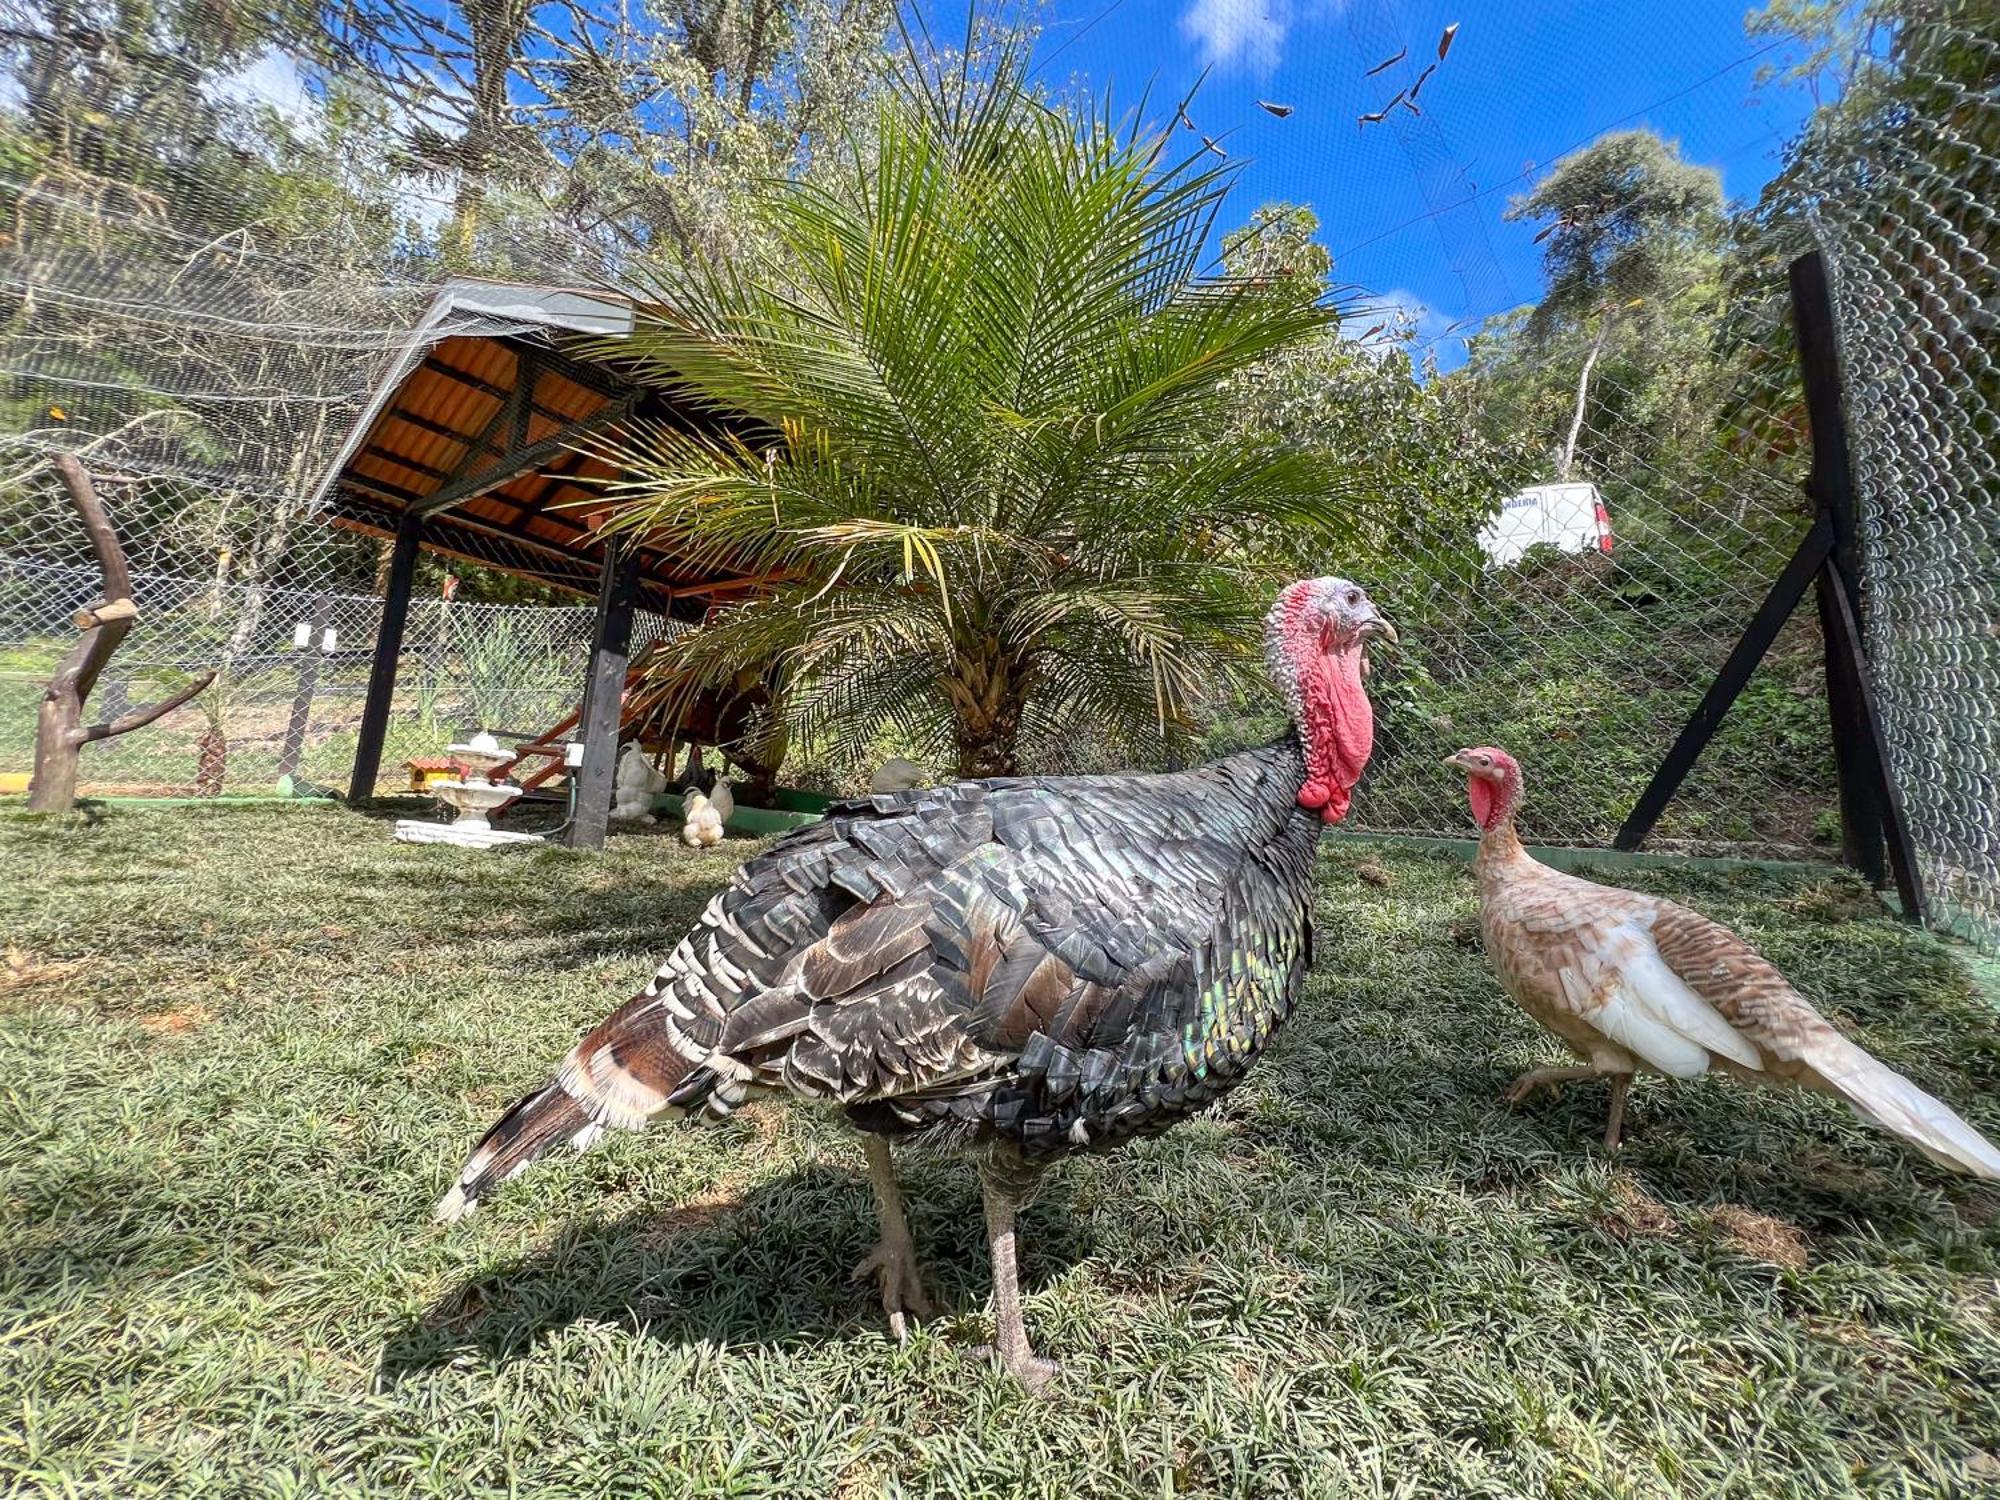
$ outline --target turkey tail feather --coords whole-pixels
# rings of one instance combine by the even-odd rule
[[[1949,1107],[1845,1038],[1834,1035],[1821,1038],[1805,1052],[1803,1059],[1831,1091],[1842,1097],[1859,1116],[1906,1140],[1944,1167],[1990,1179],[2000,1179],[2000,1150]]]
[[[687,1041],[650,991],[628,1002],[578,1044],[551,1080],[510,1107],[489,1130],[469,1158],[454,1188],[436,1205],[437,1220],[450,1223],[471,1213],[480,1200],[555,1146],[567,1142],[580,1151],[592,1144],[608,1126],[638,1130],[664,1115],[676,1115],[701,1102],[719,1075],[694,1067],[702,1050]]]
[[[512,1105],[485,1135],[468,1160],[455,1186],[437,1203],[436,1220],[447,1223],[466,1217],[489,1192],[520,1172],[554,1146],[568,1140],[582,1150],[602,1131],[581,1103],[553,1080]]]

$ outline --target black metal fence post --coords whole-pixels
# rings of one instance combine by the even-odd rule
[[[1792,263],[1789,274],[1803,385],[1812,440],[1812,466],[1806,490],[1832,524],[1833,544],[1828,567],[1837,572],[1858,612],[1863,608],[1859,574],[1855,493],[1841,394],[1835,315],[1822,257],[1815,251]],[[1885,883],[1886,862],[1881,809],[1874,789],[1881,778],[1866,731],[1854,675],[1842,659],[1845,645],[1829,570],[1822,570],[1815,589],[1825,654],[1827,695],[1841,815],[1843,859],[1877,887]]]

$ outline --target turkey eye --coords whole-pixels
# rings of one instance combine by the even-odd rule
[[[1361,597],[1359,590],[1349,590],[1346,596],[1346,602],[1350,605],[1359,604]]]

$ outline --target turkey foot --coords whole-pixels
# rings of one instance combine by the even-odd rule
[[[872,1276],[879,1282],[883,1307],[892,1335],[900,1345],[908,1342],[908,1317],[929,1319],[934,1313],[923,1288],[920,1269],[912,1246],[907,1237],[892,1239],[884,1237],[852,1270],[852,1279],[861,1280]]]
[[[1596,1076],[1593,1068],[1587,1066],[1537,1068],[1520,1075],[1505,1093],[1505,1103],[1518,1106],[1542,1088],[1554,1088],[1564,1083]]]
[[[1019,1381],[1032,1394],[1040,1395],[1045,1393],[1045,1388],[1062,1372],[1060,1362],[1025,1353],[1016,1364],[1010,1365],[996,1344],[980,1344],[969,1350],[969,1356],[973,1359],[992,1362]]]
[[[882,1235],[873,1250],[853,1267],[852,1278],[858,1280],[873,1274],[878,1280],[890,1330],[899,1345],[908,1341],[908,1317],[930,1318],[933,1310],[926,1297],[900,1190],[895,1177],[889,1146],[881,1137],[870,1134],[864,1139]]]

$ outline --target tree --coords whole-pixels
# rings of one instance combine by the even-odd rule
[[[1529,338],[1544,344],[1558,331],[1595,324],[1595,331],[1578,375],[1572,417],[1556,461],[1557,479],[1569,479],[1586,413],[1592,375],[1620,314],[1644,307],[1670,288],[1690,251],[1713,245],[1721,231],[1723,199],[1718,173],[1683,162],[1676,146],[1646,129],[1610,134],[1564,160],[1530,193],[1514,199],[1505,217],[1544,223],[1546,291],[1526,324]]]
[[[865,110],[894,7],[886,0],[675,0],[637,6],[600,0],[449,0],[432,6],[404,0],[347,0],[322,7],[319,45],[338,68],[361,74],[388,105],[381,123],[400,143],[403,165],[451,192],[451,214],[437,248],[452,268],[547,277],[573,265],[586,272],[621,272],[635,260],[693,261],[738,253],[736,199],[749,183],[808,170],[815,141],[838,138]]]
[[[1482,391],[1471,381],[1440,375],[1432,362],[1414,357],[1416,330],[1411,316],[1399,309],[1373,310],[1364,298],[1342,321],[1290,346],[1234,378],[1231,441],[1275,440],[1345,467],[1357,496],[1344,567],[1408,567],[1413,527],[1429,552],[1471,547],[1474,534],[1500,499],[1526,479],[1528,471],[1520,441],[1488,435],[1480,423]],[[1305,302],[1325,302],[1334,296],[1332,256],[1315,240],[1318,220],[1308,207],[1281,202],[1262,206],[1243,228],[1225,237],[1223,256],[1228,273]]]
[[[86,533],[100,571],[104,601],[76,615],[79,639],[48,681],[38,707],[36,746],[29,809],[38,812],[65,812],[74,806],[79,776],[80,751],[84,745],[130,732],[165,716],[208,687],[216,674],[209,672],[158,703],[94,725],[83,724],[83,709],[97,680],[138,617],[123,549],[86,470],[72,456],[60,454],[53,463]]]
[[[1164,162],[1172,137],[1118,132],[1101,116],[1070,118],[1029,93],[1013,55],[985,70],[906,70],[863,141],[850,140],[817,182],[772,185],[753,199],[757,232],[774,250],[752,269],[714,269],[649,289],[658,303],[623,347],[657,380],[682,383],[699,406],[734,415],[729,434],[658,427],[625,444],[617,460],[634,478],[613,496],[615,526],[771,579],[770,594],[668,644],[662,666],[716,684],[752,661],[782,664],[791,727],[863,746],[886,725],[927,755],[950,744],[962,776],[1014,773],[1026,744],[1083,718],[1136,739],[1183,732],[1186,704],[1212,673],[1253,663],[1280,551],[1270,541],[1299,528],[1340,531],[1335,467],[1274,440],[1227,442],[1236,374],[1330,327],[1334,314],[1315,297],[1276,296],[1258,282],[1199,274],[1202,248],[1230,175],[1204,156]]]

